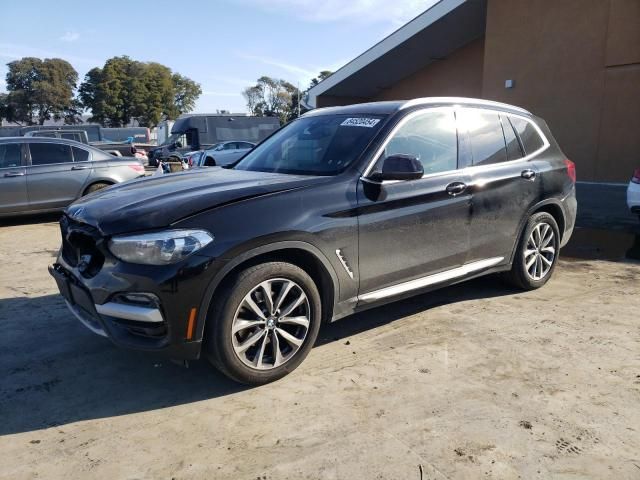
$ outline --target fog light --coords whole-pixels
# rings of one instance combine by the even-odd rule
[[[160,303],[159,298],[155,295],[151,293],[140,293],[137,292],[133,293],[123,293],[119,294],[114,297],[114,301],[120,303],[143,307],[152,308],[159,308]]]

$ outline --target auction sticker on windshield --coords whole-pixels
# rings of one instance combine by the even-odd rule
[[[339,125],[344,126],[351,126],[371,128],[375,126],[380,120],[375,118],[348,118]]]

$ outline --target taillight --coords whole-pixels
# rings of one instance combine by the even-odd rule
[[[640,168],[637,168],[634,172],[633,176],[631,180],[633,183],[637,183],[640,184]]]
[[[129,164],[128,167],[139,173],[144,173],[144,167],[140,164]]]
[[[565,159],[564,162],[567,168],[567,173],[573,183],[576,183],[577,176],[576,175],[576,170],[575,163],[568,159]]]

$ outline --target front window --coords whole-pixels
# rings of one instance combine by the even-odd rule
[[[195,130],[188,130],[185,132],[172,134],[163,145],[172,145],[174,142],[177,148],[195,148]]]
[[[327,115],[300,118],[274,134],[246,155],[234,168],[242,170],[308,175],[335,175],[343,171],[358,158],[381,127],[383,117],[374,115]]]
[[[454,115],[452,109],[444,110],[429,110],[418,113],[408,119],[396,132],[387,144],[384,153],[385,157],[401,154],[413,156],[422,163],[425,175],[449,171],[457,169],[457,133]]]

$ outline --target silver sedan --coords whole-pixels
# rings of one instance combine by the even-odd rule
[[[116,157],[88,145],[70,140],[39,137],[0,137],[0,217],[61,210],[78,198],[84,195],[111,185],[144,176],[144,168],[139,159],[127,157]]]

